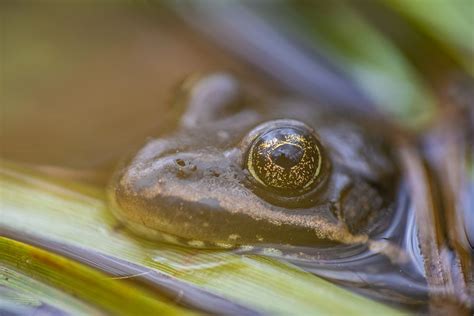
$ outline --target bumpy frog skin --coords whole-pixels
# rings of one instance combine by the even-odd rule
[[[230,247],[235,245],[278,244],[301,246],[312,246],[339,243],[365,243],[373,232],[381,228],[390,211],[390,199],[395,171],[380,136],[372,134],[360,125],[346,119],[325,114],[314,104],[283,97],[246,98],[238,81],[230,75],[217,73],[186,83],[184,96],[179,99],[188,108],[182,117],[180,126],[174,133],[162,138],[150,140],[115,176],[109,188],[109,196],[114,213],[128,228],[145,237],[190,245],[196,247]],[[318,172],[326,173],[318,177],[320,183],[313,185],[310,193],[285,195],[284,189],[273,191],[259,184],[249,170],[248,151],[263,132],[279,126],[307,129],[321,145],[322,165]],[[391,183],[388,187],[381,184]]]

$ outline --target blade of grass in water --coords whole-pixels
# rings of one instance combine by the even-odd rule
[[[6,269],[2,268],[2,274],[11,276],[6,280],[1,281],[4,285],[24,288],[30,285],[30,291],[37,294],[45,289],[47,284],[53,286],[57,289],[51,296],[46,296],[53,300],[69,295],[67,299],[71,301],[73,297],[81,299],[95,306],[107,314],[112,313],[116,315],[145,315],[153,313],[165,313],[171,315],[179,315],[186,314],[185,310],[168,303],[162,302],[154,298],[151,294],[124,283],[98,271],[47,251],[6,238],[0,236],[0,264],[5,265]],[[34,284],[27,276],[45,283],[40,285]],[[66,299],[61,304],[73,307],[73,304],[68,304]],[[56,297],[58,290],[64,293]],[[125,304],[122,302],[134,302]],[[12,272],[16,270],[20,273]],[[43,291],[41,296],[45,296]]]
[[[52,311],[60,311],[60,314],[64,313],[72,315],[100,315],[104,314],[102,311],[79,300],[55,288],[45,284],[26,275],[4,266],[0,265],[0,313],[8,311],[19,314],[29,314],[33,315],[33,313],[47,310]],[[5,244],[1,243],[2,247]]]
[[[242,256],[226,251],[206,251],[180,248],[167,245],[139,240],[121,230],[109,212],[103,199],[84,193],[92,191],[88,187],[72,190],[32,175],[9,164],[4,164],[0,171],[1,204],[0,228],[18,231],[98,252],[150,268],[258,311],[272,314],[325,315],[393,315],[401,313],[393,309],[350,292],[292,266],[270,259],[254,256]]]

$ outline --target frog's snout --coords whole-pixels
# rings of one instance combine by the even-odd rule
[[[184,160],[180,158],[173,159],[176,166],[176,176],[179,178],[187,178],[197,171],[197,166],[191,161]]]
[[[122,221],[131,228],[139,233],[146,231],[146,235],[150,236],[162,232],[192,240],[218,240],[224,243],[236,243],[235,236],[231,230],[235,223],[242,222],[238,213],[234,215],[224,201],[232,196],[229,192],[230,188],[237,186],[240,169],[236,163],[218,153],[177,153],[158,158],[148,162],[132,164],[122,173],[117,182],[113,198],[118,206],[115,212]]]

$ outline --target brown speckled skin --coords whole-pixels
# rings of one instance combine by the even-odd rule
[[[163,232],[186,240],[203,242],[207,244],[274,244],[311,245],[338,242],[346,243],[365,242],[390,208],[390,193],[393,189],[395,176],[396,172],[390,157],[385,151],[382,137],[367,126],[320,111],[317,105],[285,97],[262,97],[258,101],[239,98],[236,106],[238,83],[225,74],[216,74],[198,84],[200,90],[188,93],[187,103],[190,109],[183,119],[181,127],[169,136],[151,140],[139,151],[127,165],[118,171],[110,187],[109,194],[116,216],[126,225],[146,237],[159,238],[154,232]],[[284,198],[275,196],[254,184],[245,163],[248,146],[259,135],[255,127],[263,123],[272,124],[278,119],[302,121],[314,130],[325,149],[328,162],[326,181],[303,198],[294,197]],[[217,102],[208,106],[201,104],[203,99],[211,103],[217,98]],[[222,84],[218,80],[229,81]]]

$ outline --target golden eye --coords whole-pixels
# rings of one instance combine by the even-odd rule
[[[247,158],[247,168],[254,179],[262,186],[276,191],[280,194],[288,196],[295,196],[307,192],[320,182],[323,170],[324,157],[322,145],[310,130],[301,126],[279,126],[264,132],[256,138],[250,146]]]

